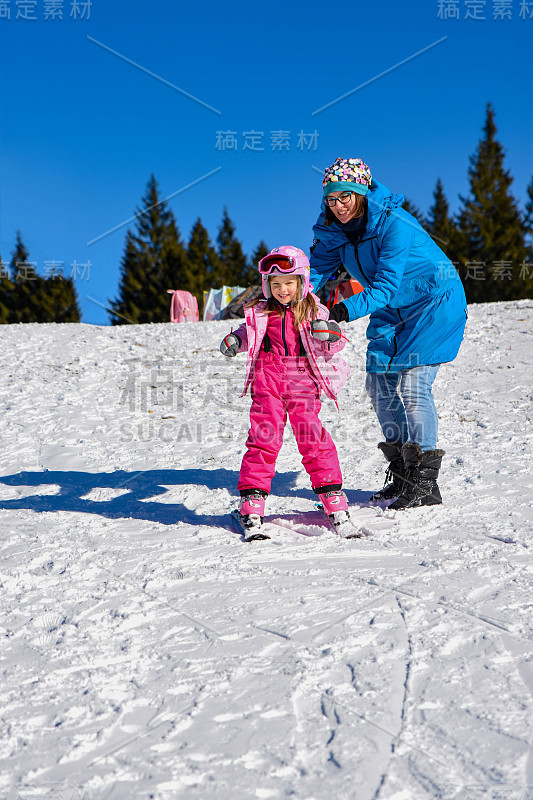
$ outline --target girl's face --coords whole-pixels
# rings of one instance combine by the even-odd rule
[[[345,223],[352,219],[356,211],[357,203],[356,195],[354,192],[350,192],[349,200],[343,204],[338,201],[332,206],[330,208],[334,215],[340,222]],[[331,192],[328,197],[336,198],[347,193],[340,191],[338,192]]]
[[[293,275],[281,276],[275,275],[269,278],[269,279],[272,296],[282,304],[288,304],[299,298],[300,283],[299,278]]]

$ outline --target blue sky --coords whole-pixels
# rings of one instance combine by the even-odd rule
[[[185,240],[198,216],[215,239],[225,205],[248,254],[263,238],[270,247],[290,243],[308,250],[321,199],[321,171],[339,155],[363,157],[377,178],[427,212],[439,176],[454,211],[467,188],[468,159],[480,139],[487,101],[495,106],[499,138],[506,150],[506,165],[514,177],[513,192],[523,205],[533,170],[533,0],[421,0],[359,4],[206,2],[197,5],[168,2],[98,0],[73,6],[73,0],[0,0],[1,117],[0,256],[10,261],[17,229],[42,275],[50,262],[62,262],[65,276],[73,273],[85,323],[109,324],[104,308],[117,292],[120,266],[128,220],[139,206],[152,172],[174,213]],[[284,131],[290,149],[273,147],[273,135]],[[223,149],[221,139],[236,140],[236,149]]]

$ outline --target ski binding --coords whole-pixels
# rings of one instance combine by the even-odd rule
[[[321,503],[315,503],[316,508],[326,519],[335,533],[345,539],[353,539],[364,538],[366,534],[356,528],[351,519],[348,511],[338,511],[331,515],[327,514]]]
[[[263,526],[260,515],[249,515],[247,523],[237,509],[235,509],[231,512],[231,516],[235,522],[240,532],[245,536],[244,541],[247,542],[261,540],[269,540],[271,537],[262,531]]]

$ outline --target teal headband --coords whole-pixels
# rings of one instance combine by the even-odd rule
[[[364,196],[368,193],[369,186],[351,181],[334,181],[327,183],[323,190],[323,197],[325,197],[332,192],[341,191],[348,191],[357,193]]]

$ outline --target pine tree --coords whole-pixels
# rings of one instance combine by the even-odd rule
[[[224,208],[222,221],[217,238],[218,254],[221,266],[221,277],[224,285],[233,286],[242,286],[246,287],[248,283],[246,279],[249,269],[241,244],[235,236],[235,227],[229,216],[226,208]]]
[[[460,197],[463,206],[458,216],[459,239],[458,247],[462,276],[468,302],[487,302],[531,296],[533,289],[533,280],[522,275],[527,254],[522,215],[510,189],[513,180],[509,171],[504,168],[504,150],[496,138],[495,112],[490,103],[487,106],[483,136],[476,151],[470,158],[469,174],[470,192],[467,198]]]
[[[203,292],[213,288],[219,288],[223,285],[220,275],[220,264],[218,256],[206,230],[199,217],[192,228],[187,248],[186,262],[188,269],[194,278],[194,290],[190,289],[197,299],[201,316],[203,305]]]
[[[259,285],[261,283],[257,268],[260,260],[270,252],[270,247],[269,249],[264,240],[261,240],[256,248],[252,253],[250,257],[249,268],[249,279],[247,285]]]
[[[13,306],[15,285],[11,279],[9,265],[0,256],[0,324],[6,324],[10,322],[10,318],[12,306]]]
[[[22,241],[21,232],[17,230],[15,248],[12,254],[9,270],[13,288],[10,294],[11,305],[9,310],[8,323],[22,322],[34,322],[34,305],[37,277],[34,273],[34,267],[29,260],[29,253]],[[32,288],[28,283],[35,284]]]
[[[528,257],[531,263],[533,260],[533,178],[532,178],[527,188],[527,194],[528,198],[526,203],[523,221],[523,227],[526,238],[526,241],[528,245]]]
[[[13,279],[14,289],[12,293],[12,304],[9,316],[9,323],[23,323],[52,321],[44,318],[45,314],[43,307],[44,296],[43,287],[44,279],[36,274],[34,263],[30,261],[29,253],[22,240],[20,231],[17,231],[15,248],[13,252],[10,267],[11,275]]]
[[[61,323],[76,322],[80,322],[81,316],[78,304],[74,281],[72,278],[65,278],[59,275],[55,277],[52,276],[42,280],[41,286],[43,291],[40,314],[41,314],[41,321]]]
[[[194,282],[186,263],[186,256],[174,216],[164,200],[160,200],[157,181],[152,175],[141,203],[142,208],[136,212],[137,217],[135,233],[128,230],[121,265],[121,274],[118,299],[110,303],[112,310],[110,315],[112,324],[166,322],[169,318],[169,300],[168,289],[178,289],[190,291],[194,288]]]
[[[453,217],[449,214],[449,205],[446,197],[441,179],[438,177],[433,196],[434,200],[433,205],[429,208],[428,225],[428,231],[439,246],[452,262],[457,263],[457,231]]]
[[[10,266],[11,279],[7,279],[9,299],[8,315],[6,321],[11,323],[26,322],[48,323],[53,322],[80,322],[80,314],[73,278],[65,279],[61,275],[45,278],[37,274],[34,263],[30,261],[29,254],[22,240],[20,232],[17,232],[16,243]]]
[[[528,197],[525,208],[524,221],[524,229],[529,236],[533,235],[533,176],[528,184],[527,191],[527,195]]]
[[[173,289],[188,291],[195,295],[197,288],[197,277],[188,263],[186,249],[181,240],[179,231],[173,217],[168,226],[168,236],[163,246],[161,256],[162,264],[161,285],[166,286],[166,290]],[[162,321],[167,321],[169,297],[167,292],[166,299],[167,317]]]

